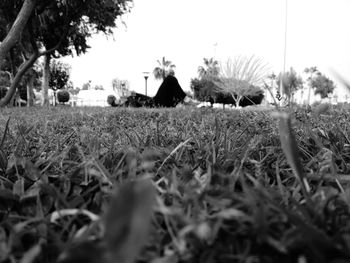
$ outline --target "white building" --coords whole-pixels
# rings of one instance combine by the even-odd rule
[[[89,90],[82,90],[75,96],[71,96],[70,103],[73,106],[99,106],[104,107],[109,106],[107,102],[107,99],[109,95],[114,95],[119,100],[119,96],[115,93],[117,92],[106,90],[95,90],[91,89]]]

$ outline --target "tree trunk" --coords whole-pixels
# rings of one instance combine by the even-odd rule
[[[236,103],[236,108],[240,108],[239,107],[240,102],[243,97],[244,96],[237,96]]]
[[[50,61],[51,57],[50,54],[46,54],[48,55],[45,55],[43,73],[42,92],[42,106],[49,106],[49,102],[48,93],[50,77]]]
[[[308,95],[308,105],[310,105],[311,99],[311,86],[309,86]]]
[[[4,61],[4,60],[11,49],[17,43],[20,38],[21,34],[27,23],[29,18],[31,15],[34,9],[36,4],[36,0],[25,0],[19,13],[9,32],[5,38],[0,45],[0,68],[1,68]]]
[[[27,107],[30,107],[34,105],[34,94],[33,90],[34,84],[34,78],[35,80],[34,72],[31,73],[33,74],[31,74],[27,83]]]
[[[14,94],[11,98],[8,104],[8,107],[13,107],[17,106],[15,103],[16,98],[17,94],[17,89],[16,89]]]

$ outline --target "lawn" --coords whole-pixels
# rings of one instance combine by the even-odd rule
[[[0,262],[161,262],[349,262],[350,258],[350,140],[349,112],[344,109],[332,109],[323,113],[305,109],[290,110],[290,118],[284,114],[277,114],[272,110],[225,110],[188,108],[160,109],[82,108],[57,107],[48,109],[36,108],[3,109],[0,118]]]

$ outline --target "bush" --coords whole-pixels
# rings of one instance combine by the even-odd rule
[[[133,92],[132,93],[130,96],[129,95],[123,105],[127,107],[152,107],[154,106],[154,102],[153,98],[150,97],[139,93]]]
[[[234,99],[231,94],[225,91],[221,91],[219,87],[214,83],[219,81],[219,78],[213,77],[209,78],[205,78],[199,79],[196,78],[191,80],[191,89],[194,94],[194,98],[200,101],[206,102],[210,102],[211,104],[216,103],[236,105],[236,94]],[[250,105],[260,104],[264,98],[264,94],[262,89],[258,87],[253,87],[252,85],[251,89],[251,93],[243,97],[240,102],[240,106],[244,107]]]
[[[109,95],[107,98],[107,102],[110,106],[115,107],[116,105],[116,97],[113,95]]]
[[[57,99],[59,103],[65,103],[69,101],[70,97],[70,95],[68,91],[66,90],[59,90],[57,93]]]
[[[214,83],[213,79],[207,78],[205,78],[199,79],[196,78],[191,80],[191,84],[190,85],[192,92],[193,90],[194,98],[200,101],[204,101],[209,102],[215,97],[219,89]]]

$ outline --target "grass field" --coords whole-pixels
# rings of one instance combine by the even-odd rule
[[[304,109],[292,110],[290,119],[282,114],[273,114],[272,110],[244,110],[230,111],[191,108],[165,109],[68,108],[59,107],[46,109],[37,108],[7,109],[1,111],[0,122],[0,262],[106,262],[335,262],[349,262],[350,258],[350,139],[349,112],[343,109],[332,109],[324,115]]]

